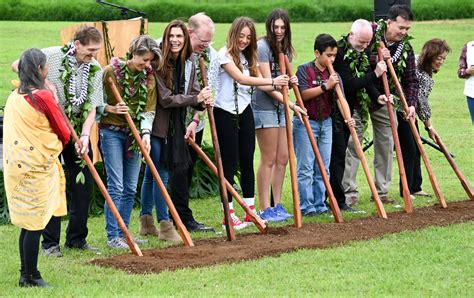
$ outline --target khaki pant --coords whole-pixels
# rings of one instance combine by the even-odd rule
[[[373,131],[374,153],[375,185],[379,196],[387,196],[392,178],[393,148],[393,140],[387,108],[385,106],[369,114],[372,122]],[[351,136],[346,152],[345,167],[343,181],[343,185],[346,197],[358,196],[357,183],[356,177],[360,161],[356,153],[353,141]],[[359,112],[355,111],[353,117],[356,122],[356,129],[359,139],[362,140],[362,124]]]

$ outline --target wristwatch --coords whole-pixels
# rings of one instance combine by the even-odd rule
[[[321,89],[325,92],[327,91],[327,87],[325,83],[324,83],[320,85]]]

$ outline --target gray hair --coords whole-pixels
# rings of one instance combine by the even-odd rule
[[[372,28],[371,23],[364,19],[356,19],[358,20],[354,21],[351,27],[351,32],[354,34],[359,34],[361,31],[366,30],[372,30]]]
[[[203,12],[199,12],[188,19],[188,28],[190,28],[194,31],[198,31],[201,27],[206,26],[211,30],[214,35],[215,28],[214,23],[210,17],[208,16]]]
[[[19,92],[28,94],[32,98],[31,92],[31,88],[38,89],[45,89],[45,79],[40,71],[45,68],[47,59],[45,54],[40,50],[36,48],[32,48],[25,51],[21,56],[19,60],[18,71],[20,82]],[[35,102],[33,98],[33,102]]]
[[[133,40],[130,44],[129,49],[130,59],[135,55],[141,56],[149,52],[153,53],[155,56],[152,62],[153,69],[157,69],[162,58],[161,51],[156,41],[147,35],[140,35]]]

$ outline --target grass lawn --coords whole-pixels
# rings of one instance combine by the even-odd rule
[[[56,288],[34,292],[47,296],[64,296],[94,295],[106,296],[127,295],[140,296],[151,295],[242,296],[273,296],[328,295],[335,296],[364,295],[404,296],[416,294],[435,296],[470,296],[474,290],[474,223],[464,224],[387,236],[381,239],[353,243],[344,247],[322,250],[305,250],[276,257],[201,269],[190,269],[145,276],[131,276],[119,271],[91,266],[86,264],[94,255],[66,251],[65,257],[55,260],[40,258],[39,267],[46,279]],[[474,130],[470,122],[465,98],[462,93],[464,81],[457,78],[458,57],[464,43],[472,39],[474,19],[457,21],[414,22],[411,33],[415,38],[413,44],[417,54],[426,40],[437,37],[446,39],[453,50],[439,74],[435,75],[436,82],[431,98],[433,113],[433,124],[449,148],[456,156],[456,160],[464,175],[474,183]],[[43,47],[58,45],[60,29],[71,23],[0,22],[0,104],[4,103],[10,92],[10,80],[16,77],[10,70],[10,64],[28,47]],[[0,238],[2,261],[0,276],[0,295],[15,296],[31,295],[32,290],[17,288],[19,263],[17,245],[19,230],[13,226],[0,226]],[[293,68],[312,59],[312,44],[316,35],[325,32],[337,37],[349,30],[350,23],[302,23],[293,25],[293,41],[298,53]],[[443,155],[431,149],[427,149],[433,167],[449,206],[449,201],[468,198]],[[221,217],[218,197],[193,200],[192,207],[198,219],[218,228],[218,224]],[[102,257],[117,253],[107,249],[105,242],[104,219],[100,216],[90,219],[90,231],[89,242],[103,250]],[[373,204],[369,203],[370,193],[361,169],[358,178],[361,194],[360,208],[375,215]],[[214,47],[218,49],[224,44],[229,24],[217,24]],[[152,22],[148,32],[154,37],[160,37],[166,24]],[[392,197],[398,197],[398,170],[394,161],[394,178],[390,192]],[[285,183],[284,204],[291,207],[291,190],[288,178]],[[134,210],[130,230],[136,234],[138,228],[138,211]],[[151,238],[149,248],[168,245]],[[430,203],[420,199],[414,202],[416,207],[435,203],[433,198]],[[424,189],[432,194],[426,171]],[[366,155],[370,164],[373,158],[373,152],[369,150]],[[263,24],[258,24],[258,35],[263,35]],[[257,149],[254,166],[258,165],[259,153]],[[193,235],[194,238],[209,237],[215,235]],[[305,219],[304,222],[316,222],[322,219]],[[345,215],[346,220],[359,215]],[[394,207],[386,207],[390,212]]]

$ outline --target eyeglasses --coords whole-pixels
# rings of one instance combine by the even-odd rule
[[[195,34],[196,38],[204,45],[206,46],[210,46],[213,43],[212,40],[204,40],[200,38],[197,34]]]

